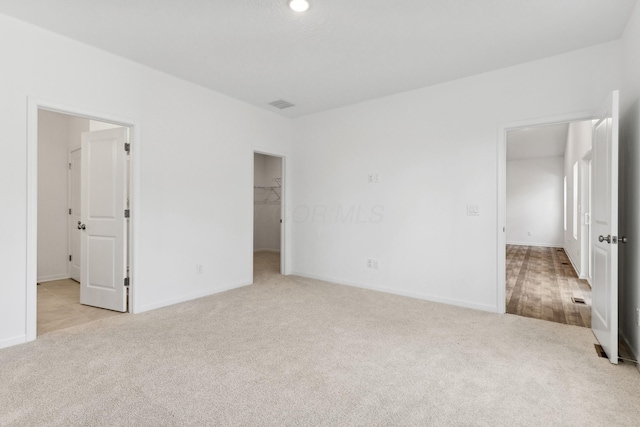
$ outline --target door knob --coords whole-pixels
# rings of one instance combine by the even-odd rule
[[[620,243],[627,243],[627,239],[626,236],[622,236],[624,237],[620,237],[619,240]]]
[[[78,229],[80,229],[84,230],[86,228],[85,224],[82,224],[81,221],[78,221],[77,226]]]
[[[610,244],[611,242],[611,236],[609,235],[606,237],[605,237],[601,235],[598,238],[599,242],[603,242],[605,241]]]

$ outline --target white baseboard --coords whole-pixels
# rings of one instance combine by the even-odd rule
[[[507,245],[520,246],[527,246],[542,247],[563,248],[563,245],[561,244],[538,243],[534,242],[508,242],[510,241],[506,242]]]
[[[21,335],[19,336],[0,340],[0,349],[10,347],[16,345],[22,344],[27,342],[27,338],[26,335]]]
[[[578,277],[581,279],[586,279],[581,273],[579,268],[576,265],[573,259],[569,253],[565,249],[565,253]]]
[[[278,253],[282,252],[278,249],[263,248],[259,249],[254,249],[254,253],[261,252],[267,252]]]
[[[63,273],[65,274],[50,275],[38,277],[37,280],[38,283],[45,282],[60,280],[66,279],[70,278],[68,273]]]
[[[307,278],[325,281],[336,284],[366,289],[391,294],[409,297],[433,302],[440,303],[494,313],[498,312],[498,306],[480,304],[468,301],[454,299],[427,294],[405,291],[383,287],[373,286],[365,284],[345,281],[337,278],[303,273],[294,271],[290,274]]]
[[[165,300],[149,304],[144,305],[135,310],[135,314],[137,314],[172,305],[212,295],[250,285],[253,283],[243,283],[241,284],[223,286],[202,292],[185,295],[177,298]]]

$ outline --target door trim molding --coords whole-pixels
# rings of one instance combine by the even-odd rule
[[[498,129],[497,152],[497,162],[498,166],[497,181],[497,246],[496,250],[497,256],[497,268],[496,275],[497,279],[496,298],[496,311],[501,314],[506,313],[506,201],[506,135],[508,131],[526,127],[537,127],[546,125],[588,120],[593,118],[593,112],[577,112],[566,114],[551,116],[528,119],[501,124]]]
[[[73,202],[72,188],[73,170],[69,168],[68,175],[68,180],[67,184],[68,194],[68,200],[67,204],[69,209],[72,209],[72,200]],[[73,221],[71,221],[71,214],[68,221],[69,230],[68,228],[68,253],[70,256],[73,255]],[[72,157],[74,152],[79,151],[81,152],[81,148],[77,148],[73,149],[67,150],[68,162],[71,166],[72,162]],[[72,260],[67,262],[68,277],[74,280],[72,273],[73,264]]]
[[[130,140],[132,144],[130,159],[130,202],[132,213],[130,221],[129,262],[130,278],[137,270],[137,245],[141,213],[139,204],[140,184],[140,154],[141,150],[140,125],[139,120],[118,115],[65,104],[59,102],[28,96],[27,101],[27,169],[26,252],[26,299],[25,316],[26,342],[36,340],[37,328],[37,253],[38,185],[38,110],[46,110],[58,113],[125,126],[130,129]],[[139,291],[132,278],[132,285],[129,290],[129,312],[137,313],[136,296]]]

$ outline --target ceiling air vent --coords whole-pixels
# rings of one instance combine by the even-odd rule
[[[270,103],[268,104],[280,109],[284,109],[295,106],[294,105],[294,104],[284,100],[278,100]]]

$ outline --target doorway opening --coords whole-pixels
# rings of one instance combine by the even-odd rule
[[[497,280],[496,305],[499,313],[506,313],[506,282],[507,204],[506,200],[507,140],[508,132],[518,128],[543,126],[548,124],[567,123],[577,126],[582,124],[586,134],[591,134],[592,155],[591,182],[584,180],[586,173],[580,173],[580,166],[588,165],[589,154],[587,149],[582,156],[579,150],[572,150],[567,145],[566,152],[574,153],[569,159],[565,155],[564,183],[572,179],[579,184],[570,190],[568,183],[563,186],[564,208],[564,235],[573,237],[579,236],[585,225],[591,228],[583,237],[591,235],[588,245],[591,251],[590,264],[575,268],[583,274],[590,271],[593,290],[591,294],[591,330],[612,364],[618,364],[619,335],[618,322],[619,309],[618,288],[618,239],[624,244],[625,238],[618,236],[618,171],[619,151],[618,147],[619,91],[610,92],[595,114],[585,113],[573,114],[546,119],[536,119],[500,127],[498,143],[498,193]],[[580,191],[580,177],[584,184],[589,185],[590,205],[586,223]],[[565,237],[564,249],[571,260],[571,249]],[[573,247],[578,250],[584,247],[577,242]],[[577,221],[583,221],[582,228]],[[568,135],[567,144],[572,140]],[[581,259],[578,255],[574,260]]]
[[[284,233],[283,220],[285,187],[284,176],[284,157],[276,156],[259,152],[254,152],[253,165],[254,184],[253,191],[254,196],[253,211],[253,249],[254,283],[262,279],[267,280],[268,275],[279,275],[284,274]]]
[[[585,160],[591,151],[592,120],[579,120],[512,128],[506,131],[506,156],[505,179],[506,186],[505,241],[505,312],[533,318],[591,328],[591,289],[589,283],[589,253],[590,182]]]
[[[130,230],[130,136],[130,129],[127,125],[103,121],[37,105],[30,105],[30,130],[34,134],[29,143],[29,167],[29,243],[27,301],[27,339],[31,340],[42,334],[129,312]]]

